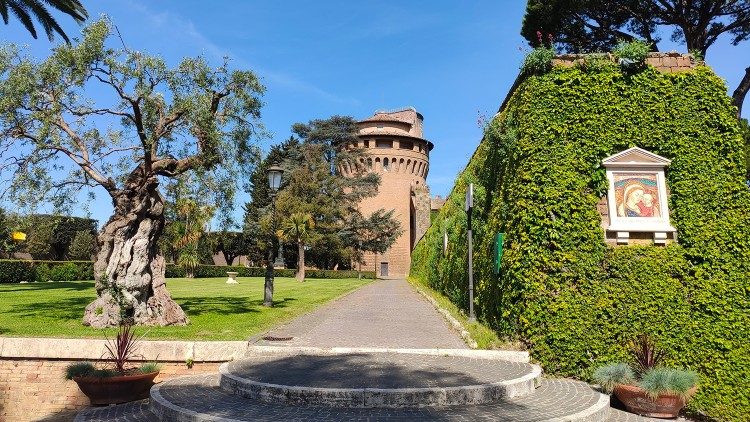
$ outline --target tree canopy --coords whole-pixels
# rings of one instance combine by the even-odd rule
[[[532,46],[549,43],[548,36],[553,36],[554,42],[568,52],[610,51],[619,41],[639,39],[648,42],[657,51],[664,27],[671,30],[671,40],[685,44],[687,50],[706,58],[709,48],[723,35],[727,35],[734,46],[750,39],[750,0],[730,0],[726,1],[704,0],[528,0],[521,33]],[[740,112],[746,94],[750,88],[750,67],[748,67],[742,80],[733,94],[735,104]]]

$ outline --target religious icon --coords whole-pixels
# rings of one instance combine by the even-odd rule
[[[659,200],[659,192],[656,173],[632,174],[634,173],[614,173],[614,178],[615,200],[618,217],[660,217]]]

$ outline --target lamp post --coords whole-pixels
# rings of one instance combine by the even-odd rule
[[[473,322],[476,320],[474,312],[474,291],[473,268],[473,245],[472,222],[473,196],[473,182],[468,187],[466,194],[466,201],[465,208],[467,215],[467,226],[468,256],[468,272],[469,294],[469,321]]]
[[[273,241],[275,236],[276,220],[275,215],[276,208],[275,204],[276,194],[281,184],[281,179],[283,170],[280,166],[273,165],[268,168],[267,173],[269,186],[271,194],[272,218],[273,232],[269,237],[268,252],[264,288],[264,300],[263,305],[267,307],[272,307],[273,305],[274,257]]]

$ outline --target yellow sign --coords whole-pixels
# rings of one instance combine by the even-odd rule
[[[22,232],[13,232],[12,235],[12,239],[15,241],[25,241],[26,239],[26,234]]]

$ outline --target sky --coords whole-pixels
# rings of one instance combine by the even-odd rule
[[[369,117],[375,110],[414,107],[424,116],[425,137],[434,143],[427,182],[433,195],[446,195],[481,139],[481,130],[477,122],[479,115],[492,116],[498,109],[518,73],[520,65],[529,48],[519,33],[526,1],[401,1],[385,0],[377,2],[331,1],[249,1],[135,0],[101,1],[82,0],[92,19],[106,13],[117,27],[128,48],[160,55],[171,64],[177,64],[182,57],[201,55],[218,64],[224,56],[231,58],[233,67],[252,70],[261,77],[267,91],[263,98],[262,121],[273,137],[262,143],[264,149],[289,137],[291,124],[334,115],[350,115],[359,119]],[[733,91],[750,62],[750,41],[733,48],[725,36],[709,52],[708,62]],[[48,55],[53,45],[43,35],[36,41],[12,18],[11,23],[0,27],[2,41],[28,45],[31,55],[41,59]],[[90,216],[104,223],[112,211],[111,201],[101,189],[89,207],[77,207],[72,214]],[[64,15],[58,19],[69,36],[77,35],[81,28]],[[241,218],[241,205],[249,197],[241,194],[236,205],[236,217]],[[684,46],[660,43],[660,49],[684,51]],[[749,116],[750,101],[746,101],[744,116]]]

